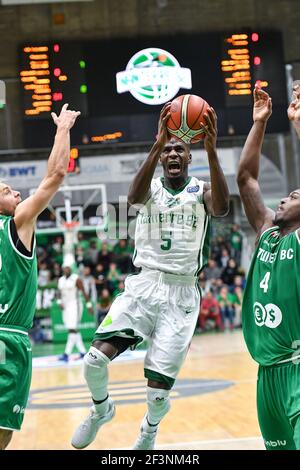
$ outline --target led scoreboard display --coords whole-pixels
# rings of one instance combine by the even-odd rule
[[[61,109],[62,103],[69,102],[73,109],[80,109],[83,116],[87,114],[87,102],[85,93],[74,93],[76,88],[85,87],[85,63],[82,57],[81,47],[80,43],[68,43],[66,42],[62,45],[55,43],[51,44],[47,43],[22,46],[21,61],[20,80],[22,85],[23,91],[24,114],[26,118],[48,118],[52,111],[57,112]]]
[[[201,96],[214,107],[218,115],[218,132],[220,137],[230,134],[247,135],[252,122],[252,91],[256,82],[272,96],[273,114],[268,124],[267,132],[283,132],[288,130],[286,86],[282,39],[280,32],[243,30],[226,33],[206,33],[195,35],[184,35],[137,38],[122,38],[107,40],[41,42],[32,44],[26,42],[20,49],[20,83],[22,88],[24,137],[24,147],[47,147],[52,145],[54,129],[50,122],[52,110],[58,114],[63,103],[69,103],[70,109],[81,110],[81,116],[72,130],[72,142],[75,146],[96,143],[153,141],[157,131],[157,122],[162,103],[182,94],[189,93]]]
[[[269,92],[273,99],[274,104],[283,104],[286,102],[285,81],[285,75],[281,37],[279,33],[265,33],[251,32],[247,33],[230,34],[224,37],[222,51],[221,68],[223,75],[225,87],[225,102],[227,107],[243,106],[252,104],[252,92],[253,88],[256,83],[262,88]]]

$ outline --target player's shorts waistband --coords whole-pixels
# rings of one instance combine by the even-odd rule
[[[146,268],[142,268],[141,274],[147,276],[148,278],[162,282],[173,284],[181,284],[186,285],[195,286],[197,281],[198,280],[196,276],[180,275],[162,272],[162,271],[148,269]]]
[[[1,325],[0,323],[0,334],[2,330],[3,331],[4,331],[26,335],[28,336],[28,331],[24,328],[20,326],[12,325]]]

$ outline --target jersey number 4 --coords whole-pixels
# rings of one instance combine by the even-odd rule
[[[259,286],[260,286],[261,290],[262,288],[265,294],[268,290],[268,286],[270,278],[270,272],[267,272],[261,281]]]

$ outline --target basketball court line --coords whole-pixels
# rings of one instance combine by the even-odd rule
[[[78,359],[78,354],[71,354],[69,362],[60,361],[58,358],[58,355],[54,355],[37,357],[33,358],[32,364],[34,369],[60,368],[64,367],[65,368],[83,366],[83,359]],[[114,363],[117,362],[129,362],[136,361],[144,359],[146,354],[146,350],[138,350],[130,351],[124,351],[126,352],[114,359]]]
[[[216,450],[218,445],[225,444],[244,443],[252,441],[259,443],[263,445],[263,439],[258,436],[253,436],[249,437],[236,438],[220,439],[206,440],[192,441],[188,441],[172,443],[157,444],[154,449],[169,450],[175,449],[180,450],[185,450],[191,446],[196,447],[204,447],[208,445],[216,445]],[[115,448],[110,450],[128,450],[133,449],[130,447],[126,447],[122,448]]]

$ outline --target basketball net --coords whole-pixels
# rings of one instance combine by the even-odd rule
[[[76,267],[75,256],[75,246],[78,240],[77,235],[77,227],[81,224],[77,221],[72,221],[68,222],[61,223],[64,230],[64,235],[63,258],[63,266]]]

